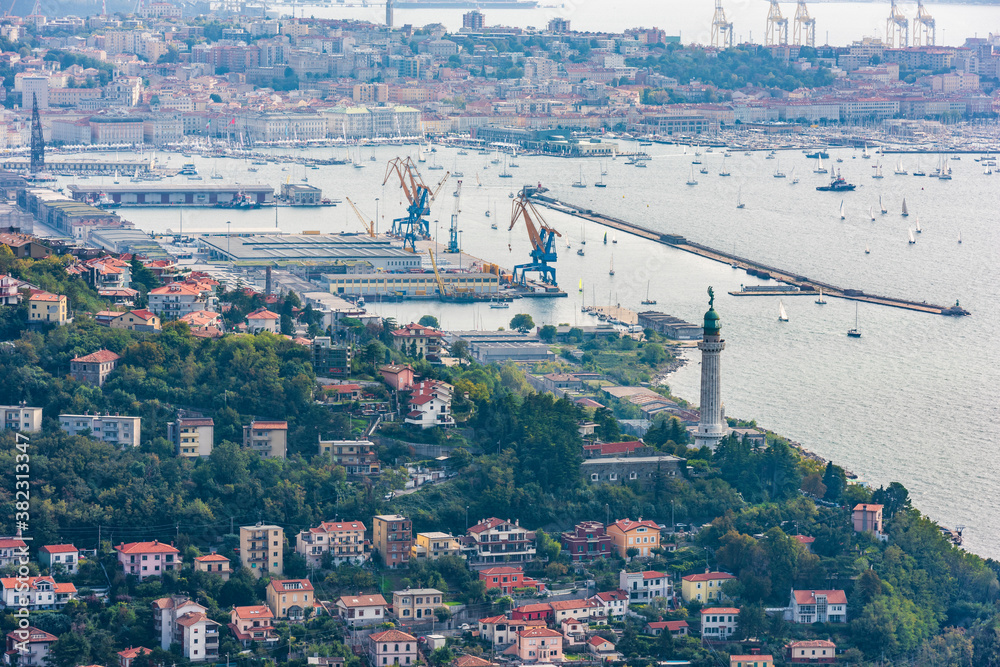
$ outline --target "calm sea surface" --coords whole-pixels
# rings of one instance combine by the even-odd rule
[[[756,281],[729,267],[617,232],[603,245],[604,228],[549,211],[545,218],[562,233],[557,275],[569,298],[519,301],[509,310],[430,302],[379,305],[382,313],[405,323],[430,312],[448,329],[500,328],[517,312],[530,312],[537,323],[590,323],[580,305],[617,303],[638,310],[648,288],[659,310],[696,322],[706,310],[706,287],[714,285],[727,348],[723,355],[723,394],[728,415],[753,419],[850,469],[874,485],[902,481],[921,510],[947,526],[965,525],[966,547],[982,555],[1000,556],[1000,459],[997,455],[1000,388],[1000,351],[997,344],[1000,175],[987,176],[969,154],[951,162],[954,180],[892,175],[895,156],[885,156],[883,180],[872,179],[874,163],[849,150],[834,151],[844,175],[859,188],[845,195],[815,191],[828,177],[811,172],[817,164],[797,151],[782,152],[775,161],[736,152],[726,162],[731,177],[719,177],[723,158],[718,151],[700,156],[709,174],[696,173],[698,186],[686,186],[693,158],[679,147],[653,145],[648,169],[613,161],[519,157],[514,179],[499,179],[499,168],[480,155],[457,156],[455,149],[441,148],[427,161],[465,172],[460,220],[465,251],[509,267],[526,259],[529,247],[522,226],[507,232],[512,191],[524,183],[542,182],[559,198],[826,281],[873,292],[944,304],[960,300],[973,316],[957,319],[862,304],[857,314],[864,337],[850,340],[844,334],[855,322],[855,303],[834,299],[821,306],[808,296],[783,298],[790,322],[777,322],[777,297],[732,297],[727,292]],[[215,168],[231,182],[278,184],[307,178],[331,197],[351,197],[369,216],[379,209],[380,230],[403,211],[398,186],[382,185],[386,160],[412,147],[361,149],[366,169],[337,166],[318,170],[270,165],[248,174],[246,161],[193,158],[205,178]],[[147,231],[177,230],[182,215],[185,233],[224,230],[231,219],[233,231],[274,229],[274,210],[247,211],[122,209],[122,214]],[[279,209],[280,230],[361,231],[347,204],[327,209]],[[670,378],[674,392],[697,401],[700,368],[696,357]],[[440,220],[441,242],[454,205],[453,182],[447,183],[434,206],[431,221]],[[920,165],[927,172],[937,163],[937,156],[923,156]],[[910,246],[907,235],[918,219],[922,231]],[[435,183],[445,172],[424,170],[427,182]],[[312,154],[344,156],[344,149],[316,150]],[[604,166],[608,188],[594,188]],[[919,164],[911,155],[903,166],[911,171]],[[899,215],[904,195],[911,217]],[[582,175],[588,189],[570,187]],[[585,236],[586,257],[575,255]],[[734,208],[740,192],[747,208]],[[880,195],[888,214],[877,213]],[[839,220],[842,199],[848,219]],[[779,167],[789,178],[772,177]]]

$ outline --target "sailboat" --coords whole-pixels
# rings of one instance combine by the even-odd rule
[[[820,288],[819,291],[819,296],[816,300],[815,303],[821,305],[823,305],[827,303],[823,296],[822,288]]]
[[[920,227],[919,218],[919,217],[916,218],[916,222],[915,229],[916,233],[922,233],[922,231]]]
[[[864,159],[870,159],[871,156],[868,151],[868,147],[866,143],[861,157]]]
[[[614,277],[615,273],[615,272],[613,264],[613,253],[612,255],[610,265],[609,275]]]
[[[959,230],[958,237],[958,244],[962,244],[962,238],[961,233]]]
[[[870,207],[870,215],[871,221],[875,221],[875,217],[874,208],[872,207]]]
[[[887,211],[882,203],[882,199],[880,194],[879,199],[881,215],[882,213],[883,215],[887,213]]]
[[[774,178],[784,178],[787,176],[782,172],[780,170],[780,160],[777,164],[774,174],[773,173]]]
[[[742,202],[741,197],[741,187],[738,191],[737,203],[736,208],[739,209],[744,209],[746,204]]]
[[[640,302],[644,305],[654,305],[658,302],[649,298],[649,293],[650,281],[647,281],[647,289],[646,298]]]
[[[876,163],[875,173],[873,174],[873,178],[876,179],[882,179],[883,177],[881,164],[879,162],[877,165]]]
[[[817,168],[812,171],[817,174],[824,174],[828,173],[828,169],[823,166],[822,156],[821,158],[820,156]]]
[[[585,226],[581,225],[581,245],[586,245],[586,241]]]
[[[782,302],[779,299],[779,310],[778,321],[783,322],[788,322],[788,317]]]
[[[573,183],[571,187],[578,188],[586,188],[586,184],[583,182],[582,165],[580,168],[580,176],[579,180]]]
[[[694,171],[694,167],[692,165],[689,179],[686,183],[686,185],[691,186],[697,185],[699,183],[695,179]]]
[[[601,174],[599,181],[595,183],[595,187],[602,188],[606,188],[607,184],[603,182],[603,175],[607,172],[602,169]]]
[[[719,172],[719,176],[721,176],[725,177],[730,176],[730,173],[726,167],[726,163],[725,158],[724,158],[721,171]]]
[[[840,208],[840,219],[842,220],[846,219],[845,210],[845,205],[843,200],[842,200]]]
[[[612,244],[617,244],[617,241],[616,234],[614,231],[612,234]]]
[[[795,176],[795,171],[794,166],[791,172],[791,184],[797,184],[799,181],[798,177]]]
[[[607,233],[606,231],[604,234],[603,240],[603,244],[606,245],[607,245],[608,240]]]
[[[911,230],[910,228],[908,231],[909,238],[908,243],[911,244],[915,244],[915,239],[912,228]]]
[[[578,291],[582,293],[583,292],[583,288],[582,277],[579,281],[579,286]]]
[[[896,165],[894,172],[895,175],[907,175],[908,172],[904,169],[901,157],[899,158]]]
[[[847,336],[853,338],[861,338],[861,333],[858,327],[858,304],[856,301],[856,322],[855,327],[848,330]]]
[[[870,249],[867,243],[866,245],[865,252],[866,256],[868,254],[870,254]]]
[[[905,196],[902,202],[902,210],[901,214],[903,218],[908,216],[908,211],[906,203]]]

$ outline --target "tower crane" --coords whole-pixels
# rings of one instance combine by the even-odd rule
[[[712,25],[711,46],[719,48],[733,47],[734,24],[726,19],[725,11],[722,5],[722,0],[716,0]]]
[[[404,248],[416,253],[415,242],[418,235],[429,237],[429,223],[425,216],[429,215],[430,203],[433,198],[432,191],[423,181],[412,158],[401,158],[397,157],[389,161],[383,184],[387,183],[394,172],[398,176],[407,204],[407,216],[393,220],[392,234],[402,237]]]
[[[460,206],[461,191],[462,185],[462,180],[458,180],[457,188],[455,192],[455,202],[453,212],[451,216],[451,222],[449,234],[449,243],[447,249],[447,253],[457,253],[461,252],[458,240],[458,216],[461,211]]]
[[[538,272],[543,282],[549,282],[553,285],[557,285],[555,267],[549,264],[555,263],[557,258],[554,240],[560,233],[545,222],[523,188],[513,203],[511,220],[509,230],[513,229],[519,219],[523,218],[532,248],[530,254],[531,260],[529,264],[518,265],[514,267],[513,281],[525,284],[527,272]]]
[[[922,0],[918,0],[917,7],[917,14],[914,21],[913,30],[913,46],[934,46],[936,43],[936,25],[934,19],[923,5]]]
[[[815,47],[815,35],[816,23],[815,19],[810,16],[804,0],[799,0],[797,6],[793,21],[793,44],[801,46]]]
[[[349,197],[344,197],[350,205],[356,215],[371,238],[375,238],[376,236],[374,221],[366,220],[366,216],[363,215],[354,203]]]
[[[890,48],[904,48],[909,46],[909,28],[908,20],[897,6],[895,0],[891,0],[891,5],[890,14],[886,22],[886,46]]]
[[[777,0],[770,0],[770,8],[768,13],[765,37],[765,46],[788,45],[788,19],[783,17]]]

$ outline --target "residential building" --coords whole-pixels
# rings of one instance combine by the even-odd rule
[[[179,645],[185,658],[193,662],[218,659],[219,642],[219,624],[207,617],[207,608],[184,596],[175,595],[155,600],[152,604],[155,630],[160,637],[160,645],[163,650],[169,650],[173,644]]]
[[[728,607],[708,607],[701,610],[701,635],[703,641],[728,641],[737,628],[739,609]]]
[[[132,310],[123,313],[111,320],[110,325],[111,328],[123,329],[135,331],[156,332],[161,331],[161,325],[160,318],[155,314],[147,310]]]
[[[418,324],[411,323],[392,332],[394,347],[413,357],[436,359],[439,355],[442,347],[443,333],[431,327],[425,327]]]
[[[42,408],[38,407],[29,407],[23,404],[18,406],[0,406],[0,414],[2,414],[3,420],[1,425],[4,430],[10,430],[24,432],[37,432],[41,430],[42,414]]]
[[[144,647],[131,647],[129,648],[118,652],[119,660],[119,667],[131,667],[135,659],[142,655],[147,655],[152,653],[152,650]]]
[[[520,527],[519,520],[512,521],[495,518],[483,519],[467,531],[472,547],[469,562],[474,569],[481,569],[503,564],[525,563],[534,559],[536,554],[535,533]]]
[[[546,627],[546,622],[542,620],[529,620],[509,619],[503,615],[481,619],[478,623],[480,637],[488,641],[496,648],[506,647],[516,642],[518,632],[529,628]]]
[[[22,295],[20,290],[30,290],[31,288],[28,284],[9,275],[4,274],[0,276],[0,306],[15,306],[20,304],[22,300]]]
[[[872,532],[878,539],[883,539],[883,505],[875,504],[857,504],[852,511],[852,521],[855,532]]]
[[[118,354],[105,349],[103,349],[88,355],[74,358],[70,361],[70,373],[78,382],[102,386],[108,375],[114,371],[121,358]]]
[[[118,446],[124,447],[136,447],[140,445],[141,418],[137,417],[113,415],[83,415],[59,414],[60,428],[71,435],[85,435],[90,438]]]
[[[611,620],[623,620],[629,608],[629,596],[627,592],[623,590],[601,591],[590,598],[601,610],[591,615],[593,616],[603,616]]]
[[[461,545],[457,538],[448,533],[438,532],[417,533],[411,549],[411,559],[422,559],[433,560],[445,556],[461,556]]]
[[[789,606],[790,611],[786,619],[794,623],[808,624],[813,623],[847,623],[847,599],[844,590],[792,590]]]
[[[193,561],[193,570],[216,575],[220,577],[225,581],[229,580],[231,573],[231,565],[229,559],[216,553],[195,557]]]
[[[254,334],[262,332],[268,332],[276,334],[280,332],[280,316],[264,308],[261,308],[245,316],[248,323],[248,332]]]
[[[735,578],[732,574],[718,572],[706,572],[686,576],[682,578],[682,598],[685,603],[692,601],[709,602],[722,599],[722,586],[728,581]]]
[[[680,469],[685,460],[671,455],[658,455],[656,456],[623,456],[590,458],[583,461],[580,468],[585,480],[593,484],[609,484],[620,485],[635,483],[648,488],[664,480],[675,478],[680,474]]]
[[[832,664],[836,662],[836,643],[826,640],[804,640],[800,641],[794,641],[786,646],[788,662],[792,664]]]
[[[11,659],[16,654],[16,665],[20,667],[43,667],[49,664],[48,657],[51,645],[58,640],[56,636],[32,626],[28,626],[8,633],[6,637],[6,643],[5,664],[15,664]]]
[[[290,579],[284,580],[272,579],[266,589],[268,606],[276,619],[287,619],[291,621],[300,621],[305,619],[316,606],[313,587],[310,581],[306,579]]]
[[[269,421],[255,420],[243,427],[243,447],[256,452],[263,458],[286,458],[287,448],[287,421]]]
[[[647,603],[656,598],[663,598],[668,599],[672,597],[671,583],[667,574],[654,571],[629,572],[621,569],[619,587],[628,593],[632,602]]]
[[[604,524],[596,521],[584,521],[575,525],[572,532],[563,533],[561,537],[562,546],[570,556],[571,561],[575,562],[588,561],[610,555],[612,551],[612,538],[607,534]]]
[[[12,565],[20,565],[22,558],[26,558],[30,554],[26,543],[20,536],[20,532],[15,536],[0,537],[0,569]]]
[[[386,620],[387,612],[387,603],[383,596],[376,594],[372,595],[342,596],[337,600],[336,605],[338,615],[348,626],[353,627],[365,626],[382,623]]]
[[[517,620],[541,620],[547,623],[554,617],[554,611],[552,607],[549,603],[531,603],[519,606],[511,610],[510,614],[512,619]]]
[[[231,611],[231,620],[228,626],[236,639],[245,647],[250,647],[255,642],[262,642],[266,645],[276,643],[279,639],[273,625],[274,615],[268,606],[264,605],[234,607]]]
[[[650,557],[655,549],[659,548],[660,532],[658,524],[649,520],[644,520],[640,517],[636,522],[629,519],[621,519],[608,526],[607,532],[611,539],[615,549],[622,558],[631,558],[629,550],[635,549],[635,556],[644,558]]]
[[[398,391],[404,391],[410,389],[414,383],[414,370],[408,365],[387,365],[379,368],[379,373],[387,384],[394,389]]]
[[[240,552],[241,564],[249,569],[258,578],[265,573],[281,575],[283,571],[284,532],[282,527],[274,525],[264,525],[259,523],[253,526],[240,526]]]
[[[515,644],[503,653],[515,656],[523,663],[543,663],[560,662],[564,661],[563,650],[563,635],[558,631],[541,627],[525,629],[517,633],[517,639]]]
[[[181,283],[172,283],[167,285],[155,288],[148,292],[148,309],[158,315],[176,319],[197,311],[215,311],[217,299],[213,295],[213,291],[205,285]]]
[[[333,440],[327,441],[319,440],[319,455],[329,455],[332,461],[336,464],[344,467],[348,475],[378,475],[380,471],[380,465],[374,443],[368,440]]]
[[[175,422],[168,422],[167,427],[167,439],[174,443],[176,454],[182,458],[208,457],[212,452],[214,444],[214,422],[213,418],[196,417],[180,418]]]
[[[312,362],[315,373],[318,377],[346,378],[351,374],[352,344],[334,344],[329,336],[318,336],[312,340]]]
[[[589,629],[589,621],[581,621],[574,618],[570,618],[560,622],[558,628],[564,636],[564,645],[572,646],[584,643]]]
[[[0,578],[0,599],[4,608],[11,609],[25,608],[31,611],[62,609],[67,602],[76,599],[77,588],[71,583],[57,583],[52,576],[30,576],[25,578],[11,577]]]
[[[44,545],[39,551],[39,560],[41,564],[51,570],[57,566],[61,566],[68,574],[75,575],[78,570],[80,557],[79,556],[79,550],[73,544],[60,544],[58,545]]]
[[[572,599],[570,600],[563,600],[553,601],[549,603],[553,613],[552,618],[553,622],[558,625],[567,620],[572,619],[587,621],[593,616],[598,615],[603,615],[603,608],[595,602],[587,599]]]
[[[54,294],[42,291],[31,293],[28,299],[29,307],[29,323],[46,323],[60,325],[67,324],[67,296]]]
[[[431,428],[437,426],[453,426],[455,422],[451,414],[451,407],[453,388],[450,384],[435,380],[427,380],[413,385],[410,398],[408,403],[409,409],[404,420],[407,424],[419,426],[423,429]]]
[[[399,630],[392,629],[371,634],[368,638],[368,652],[371,663],[374,667],[381,667],[389,665],[396,665],[405,666],[414,664],[418,661],[417,649],[418,643],[415,637]]]
[[[729,667],[774,667],[774,663],[773,656],[768,654],[760,654],[760,652],[748,654],[734,654],[729,656]]]
[[[400,515],[378,515],[373,518],[373,549],[378,551],[385,566],[394,569],[407,566],[411,549],[413,543],[412,524],[410,520]]]
[[[485,568],[479,571],[479,580],[485,582],[487,590],[498,588],[505,596],[521,588],[533,588],[537,591],[545,590],[545,584],[524,575],[521,567],[503,566]]]
[[[430,588],[422,589],[407,589],[393,592],[393,612],[396,618],[404,624],[428,622],[434,618],[436,608],[447,608],[443,600],[443,593],[439,590]]]
[[[118,561],[122,566],[125,575],[134,575],[141,581],[150,576],[159,576],[165,571],[174,571],[179,569],[181,565],[180,552],[174,546],[155,541],[151,542],[121,543],[114,548],[118,553]]]
[[[647,623],[645,629],[646,633],[653,636],[658,636],[664,632],[669,632],[674,636],[687,636],[689,633],[689,627],[687,621],[681,620],[677,621],[660,621]]]
[[[297,535],[295,551],[306,558],[309,567],[322,567],[324,554],[329,553],[331,565],[351,564],[360,565],[368,558],[365,549],[365,535],[366,527],[362,521],[343,521],[341,522],[322,522],[319,526],[302,531]]]
[[[471,655],[461,655],[456,657],[452,663],[452,667],[496,667],[496,664],[482,658]]]
[[[600,636],[595,635],[586,642],[588,653],[597,656],[599,659],[606,660],[616,659],[617,655],[615,648],[615,644],[608,640]]]

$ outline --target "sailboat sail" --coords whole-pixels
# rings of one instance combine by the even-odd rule
[[[905,198],[904,197],[902,204],[902,216],[906,217],[907,215],[908,217],[908,211]]]
[[[908,230],[909,238],[909,244],[915,244],[915,239],[912,228]]]
[[[778,318],[780,321],[788,322],[788,317],[784,307],[783,302],[779,301],[779,314]]]
[[[846,218],[845,211],[845,205],[843,200],[842,200],[840,208],[840,217],[842,220]]]

